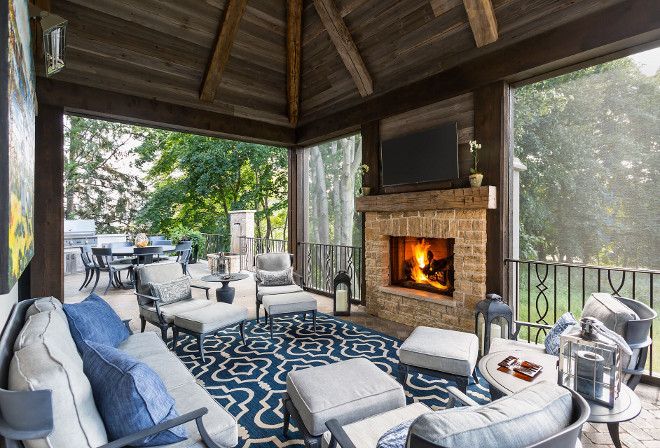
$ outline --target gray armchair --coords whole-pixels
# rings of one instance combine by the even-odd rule
[[[590,415],[590,409],[586,401],[576,393],[550,382],[539,382],[512,395],[485,405],[479,405],[453,386],[448,387],[450,399],[446,410],[433,412],[418,403],[383,413],[342,427],[336,419],[325,423],[329,430],[323,437],[322,448],[359,448],[376,445],[383,432],[372,430],[387,422],[386,427],[392,428],[406,421],[413,419],[405,435],[408,448],[434,448],[468,446],[475,448],[490,446],[553,448],[561,448],[581,446],[578,442],[582,427]],[[456,400],[467,407],[452,409]]]
[[[210,300],[209,293],[210,287],[190,284],[192,288],[200,289],[205,291],[206,299],[187,298],[161,305],[161,300],[151,295],[150,283],[163,283],[185,276],[183,264],[175,263],[146,264],[135,268],[135,293],[138,301],[141,326],[141,332],[144,332],[147,321],[161,328],[162,340],[167,341],[167,330],[173,326],[175,315],[181,313],[208,306]]]
[[[298,284],[278,286],[263,286],[259,275],[259,271],[281,271],[292,266],[294,258],[293,254],[281,252],[267,253],[255,255],[255,276],[254,276],[256,287],[256,318],[259,322],[259,314],[263,296],[270,295],[293,293],[303,291],[303,284],[302,277],[294,271],[293,274],[294,278]]]

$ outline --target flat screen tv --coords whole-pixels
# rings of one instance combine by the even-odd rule
[[[457,133],[457,123],[383,141],[381,146],[382,182],[384,186],[393,186],[455,179],[459,177]]]

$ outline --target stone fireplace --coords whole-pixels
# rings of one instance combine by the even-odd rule
[[[357,209],[365,212],[365,253],[366,307],[368,313],[413,326],[421,325],[473,332],[475,305],[486,295],[486,209],[495,207],[495,186],[417,193],[405,193],[357,198],[356,203]],[[413,273],[416,264],[419,272]]]

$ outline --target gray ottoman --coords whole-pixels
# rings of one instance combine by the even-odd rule
[[[292,417],[303,436],[306,446],[311,448],[320,446],[321,437],[327,429],[325,423],[332,419],[337,419],[342,426],[387,411],[404,407],[406,403],[405,395],[402,387],[389,375],[365,358],[357,358],[322,366],[288,372],[286,383],[286,391],[282,396],[284,411],[284,435],[288,430],[290,416]]]
[[[177,349],[179,331],[195,336],[198,342],[200,355],[203,363],[205,360],[203,349],[203,342],[206,335],[213,333],[217,333],[223,329],[237,325],[240,325],[240,332],[243,344],[245,345],[244,326],[248,316],[248,311],[245,307],[224,303],[212,303],[205,307],[177,314],[174,316],[173,327],[173,345],[175,352]]]
[[[478,384],[478,380],[475,371],[479,347],[478,337],[474,334],[422,326],[416,328],[400,347],[399,352],[399,381],[404,386],[408,373],[420,373],[456,382],[457,386],[461,391],[466,392],[468,377],[472,375]]]
[[[270,295],[264,295],[262,299],[262,303],[264,307],[266,321],[269,322],[271,339],[273,336],[273,317],[277,316],[292,315],[311,313],[313,318],[313,331],[316,332],[316,324],[317,302],[315,298],[310,294],[306,292],[296,292],[294,293],[289,293]]]

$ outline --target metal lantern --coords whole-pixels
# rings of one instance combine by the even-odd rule
[[[352,298],[351,278],[348,276],[347,272],[342,270],[338,272],[334,279],[334,315],[339,316],[350,316],[350,306]]]
[[[475,334],[480,335],[480,339],[482,343],[481,350],[482,356],[487,355],[490,347],[492,327],[499,327],[500,337],[509,337],[513,332],[513,311],[503,300],[501,296],[497,294],[487,294],[485,299],[477,303],[475,315]],[[479,329],[479,317],[481,313],[484,325],[483,329]],[[506,325],[501,321],[506,320]]]
[[[66,33],[68,21],[59,16],[43,10],[33,4],[28,4],[30,17],[38,19],[42,30],[42,37],[45,63],[46,75],[50,76],[60,71],[64,68],[66,56]]]
[[[611,408],[620,391],[622,372],[620,348],[610,340],[602,336],[596,327],[601,324],[598,320],[584,316],[580,321],[580,326],[574,325],[568,327],[560,337],[558,383],[574,390],[585,398]]]
[[[207,257],[209,263],[209,267],[213,276],[217,276],[227,274],[231,272],[229,264],[230,264],[230,259],[221,252],[216,254],[208,254]]]

